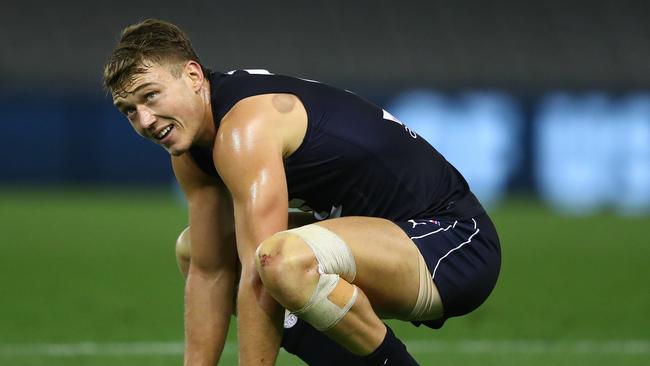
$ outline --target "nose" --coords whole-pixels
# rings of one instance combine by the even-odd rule
[[[151,109],[144,105],[140,105],[136,107],[137,109],[137,114],[139,118],[139,124],[143,131],[149,130],[156,120],[156,117],[154,113]]]

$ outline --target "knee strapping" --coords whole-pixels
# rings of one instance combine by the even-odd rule
[[[353,292],[348,300],[342,307],[330,301],[329,296],[336,288],[340,280],[340,276],[333,274],[321,274],[316,288],[310,299],[304,307],[293,313],[310,324],[319,331],[324,331],[333,327],[345,316],[356,301],[358,293],[357,287],[353,285]]]
[[[300,237],[311,249],[314,253],[318,263],[320,272],[327,274],[336,274],[340,276],[348,282],[352,282],[356,275],[356,265],[352,253],[345,242],[336,233],[317,225],[313,224],[286,231],[286,233],[291,233]]]
[[[329,296],[336,288],[341,278],[351,283],[356,275],[356,266],[354,258],[346,243],[337,235],[329,230],[317,225],[309,225],[287,231],[298,236],[311,248],[314,253],[318,263],[319,280],[316,288],[305,306],[294,313],[322,332],[336,325],[347,313],[354,304],[358,294],[358,290],[355,285],[351,296],[342,307],[330,301]]]

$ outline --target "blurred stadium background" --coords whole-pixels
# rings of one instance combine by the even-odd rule
[[[451,321],[437,333],[395,323],[396,330],[423,365],[549,365],[647,365],[650,359],[650,291],[648,287],[650,247],[650,95],[650,4],[644,1],[469,1],[296,1],[124,1],[101,2],[27,0],[3,4],[0,14],[0,125],[2,132],[0,191],[0,365],[173,365],[182,360],[182,282],[173,262],[173,240],[186,224],[185,208],[174,184],[166,153],[136,136],[101,89],[101,68],[124,26],[151,16],[175,22],[188,32],[204,63],[216,69],[259,68],[321,81],[353,91],[381,104],[439,149],[468,179],[474,191],[488,205],[502,236],[504,262],[499,285],[487,303],[471,316]],[[233,333],[222,364],[236,365],[236,340]],[[279,365],[299,365],[296,360],[283,354]]]

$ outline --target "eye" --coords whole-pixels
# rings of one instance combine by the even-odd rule
[[[136,109],[132,107],[128,107],[123,110],[123,114],[127,116],[128,118],[132,118],[135,114],[136,113]]]
[[[153,91],[145,94],[145,99],[149,102],[153,100],[158,94],[158,92]]]

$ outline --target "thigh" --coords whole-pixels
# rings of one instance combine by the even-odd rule
[[[315,224],[330,230],[342,238],[350,249],[354,257],[356,265],[356,276],[353,283],[363,290],[377,313],[383,318],[402,318],[409,315],[415,305],[419,290],[419,251],[413,242],[400,227],[391,221],[379,218],[365,217],[344,217],[322,221]]]

